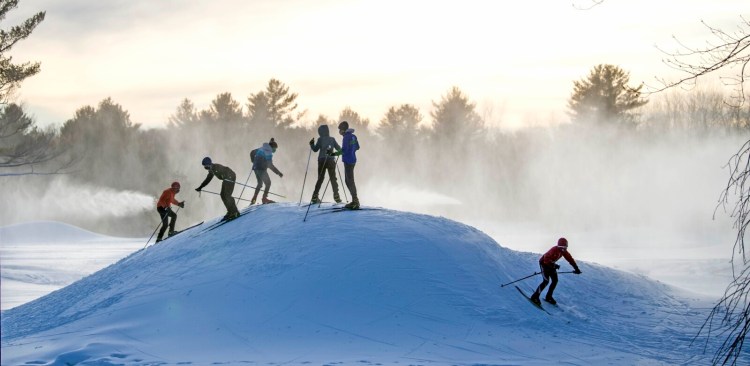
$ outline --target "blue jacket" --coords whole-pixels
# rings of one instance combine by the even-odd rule
[[[343,137],[342,146],[342,159],[345,164],[353,164],[357,162],[356,156],[356,152],[360,147],[357,137],[353,133],[354,129],[349,128],[345,133]]]
[[[270,143],[264,143],[261,148],[257,149],[255,157],[253,164],[252,170],[265,170],[269,168],[277,174],[280,175],[282,174],[274,165],[272,160],[273,156],[273,150],[269,144]]]

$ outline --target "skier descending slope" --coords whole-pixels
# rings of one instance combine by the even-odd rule
[[[569,262],[574,269],[573,273],[578,274],[582,274],[571,254],[567,251],[568,245],[568,241],[564,238],[559,238],[557,245],[548,250],[539,260],[539,264],[542,272],[543,280],[542,282],[531,296],[530,300],[539,306],[541,303],[539,298],[541,293],[551,280],[551,284],[544,300],[554,305],[556,302],[552,295],[558,282],[557,269],[561,267],[555,263],[563,256]]]
[[[310,202],[314,204],[320,203],[321,201],[318,195],[321,187],[324,180],[326,171],[328,172],[329,178],[334,194],[334,200],[337,204],[341,202],[338,187],[338,182],[336,176],[336,160],[329,155],[333,150],[340,152],[341,148],[334,138],[329,135],[329,130],[328,125],[319,125],[318,132],[320,137],[316,143],[314,138],[309,141],[310,147],[314,152],[319,152],[318,159],[318,175],[313,194]]]
[[[255,204],[257,197],[262,185],[265,185],[265,189],[262,198],[262,204],[273,203],[275,202],[268,198],[271,182],[270,177],[267,171],[269,168],[280,177],[284,175],[275,166],[272,161],[273,155],[277,149],[279,144],[272,137],[269,142],[263,144],[261,148],[255,150],[255,154],[251,154],[253,165],[252,169],[255,173],[257,179],[257,183],[254,194],[251,201],[251,204]]]
[[[214,176],[223,181],[220,196],[227,210],[227,214],[224,216],[224,220],[230,220],[240,216],[232,195],[234,188],[236,176],[234,171],[228,167],[218,164],[213,163],[210,157],[205,157],[202,161],[203,168],[209,171],[206,178],[196,190],[199,192],[211,181]]]

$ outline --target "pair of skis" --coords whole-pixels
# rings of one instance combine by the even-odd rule
[[[540,304],[533,301],[529,296],[524,293],[522,289],[517,286],[514,287],[518,290],[518,292],[522,295],[533,305],[537,308],[550,315],[553,315],[548,311]],[[558,306],[550,303],[551,306],[556,307]]]

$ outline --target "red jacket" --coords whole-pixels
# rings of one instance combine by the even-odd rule
[[[167,208],[171,207],[171,204],[179,205],[179,203],[175,198],[175,193],[172,188],[167,188],[169,189],[164,190],[159,199],[157,203],[157,207]]]
[[[549,265],[553,264],[563,257],[569,262],[574,269],[578,268],[576,262],[568,251],[558,246],[554,246],[546,252],[540,259],[540,264],[545,265]]]

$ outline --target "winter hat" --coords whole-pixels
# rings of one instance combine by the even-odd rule
[[[568,246],[568,242],[566,238],[562,237],[560,238],[559,238],[557,246],[560,247],[567,248]]]
[[[204,157],[202,161],[202,165],[206,166],[207,165],[211,165],[212,163],[212,161],[210,157]]]
[[[269,142],[269,144],[271,147],[275,149],[278,148],[278,144],[277,143],[274,139],[273,137],[272,137]]]
[[[180,183],[176,181],[171,184],[171,188],[181,189],[180,188]]]
[[[343,121],[339,124],[338,128],[339,130],[343,130],[345,131],[349,129],[349,125],[347,121]]]

